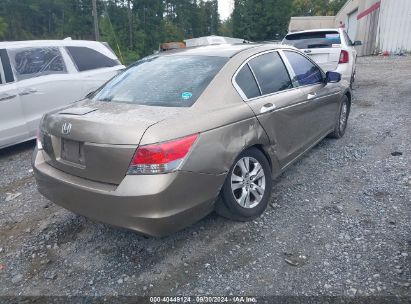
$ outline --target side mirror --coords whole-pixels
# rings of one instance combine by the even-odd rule
[[[362,44],[362,42],[360,41],[355,41],[353,44],[353,46],[361,46]]]
[[[326,82],[329,83],[337,83],[341,81],[341,74],[336,72],[332,72],[330,71],[326,73]]]

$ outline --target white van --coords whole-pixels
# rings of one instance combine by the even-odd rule
[[[108,44],[92,41],[85,41],[66,39],[65,40],[47,41],[0,42],[0,148],[2,148],[35,138],[39,121],[44,113],[60,107],[83,98],[89,93],[95,90],[124,68]]]

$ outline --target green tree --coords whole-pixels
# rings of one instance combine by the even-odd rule
[[[3,18],[0,18],[0,38],[4,37],[5,34],[8,26],[6,22],[5,22]]]
[[[236,0],[232,17],[233,21],[233,34],[237,37],[253,41],[269,40],[278,39],[284,35],[287,31],[287,27],[291,14],[292,6],[290,1],[286,0],[262,0],[258,1],[248,0]]]
[[[125,63],[129,63],[149,54],[158,49],[160,43],[174,41],[180,41],[190,38],[217,34],[242,38],[254,41],[277,39],[286,33],[290,15],[314,15],[335,14],[345,2],[345,0],[236,0],[233,15],[227,20],[221,23],[218,11],[218,0],[97,0],[97,7],[99,15],[99,25],[102,39],[108,42],[119,57]],[[7,40],[44,39],[62,39],[68,37],[75,39],[93,39],[93,24],[91,0],[0,0],[0,38]]]
[[[219,30],[219,35],[223,36],[232,37],[233,35],[233,22],[232,18],[229,18],[220,23]]]
[[[332,16],[336,14],[346,2],[346,0],[293,0],[293,16]]]

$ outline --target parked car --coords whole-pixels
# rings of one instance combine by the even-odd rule
[[[91,41],[60,40],[56,41],[38,41],[0,42],[0,148],[2,148],[35,138],[36,133],[40,119],[47,112],[83,98],[87,94],[96,89],[118,73],[124,67],[107,44]]]
[[[359,41],[352,42],[344,29],[340,28],[338,29],[320,29],[295,32],[287,34],[283,41],[283,44],[291,45],[299,49],[308,55],[321,67],[326,71],[334,71],[342,74],[342,78],[349,81],[351,88],[355,80],[357,52],[354,47],[362,43]]]
[[[131,229],[147,235],[159,236],[178,230],[200,219],[215,209],[222,215],[235,220],[245,221],[257,218],[266,208],[271,196],[272,180],[327,135],[337,138],[344,136],[351,105],[351,92],[347,83],[341,80],[341,75],[334,72],[325,72],[308,57],[293,47],[263,44],[245,44],[197,47],[162,53],[139,61],[111,80],[92,96],[65,109],[45,115],[41,123],[37,147],[32,158],[39,191],[50,200],[72,211],[106,223]]]

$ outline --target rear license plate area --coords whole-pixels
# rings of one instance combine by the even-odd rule
[[[76,164],[83,165],[85,164],[83,143],[66,139],[62,139],[61,142],[61,160]]]

